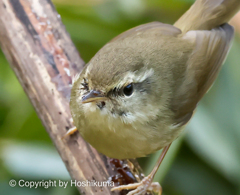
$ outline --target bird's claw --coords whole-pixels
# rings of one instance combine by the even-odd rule
[[[129,194],[126,195],[142,195],[146,193],[148,191],[153,191],[157,193],[160,195],[162,194],[162,188],[158,182],[152,182],[152,178],[150,177],[146,177],[139,183],[130,184],[126,185],[122,185],[117,187],[112,188],[111,191],[119,190],[133,190],[127,193]]]

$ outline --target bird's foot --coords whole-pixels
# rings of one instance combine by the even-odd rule
[[[120,190],[132,190],[126,195],[143,195],[148,191],[153,191],[157,193],[160,195],[162,194],[162,188],[158,182],[152,182],[152,177],[148,177],[150,176],[146,177],[139,183],[130,184],[126,185],[122,185],[117,187],[112,188],[111,191]]]
[[[69,136],[73,134],[78,130],[76,129],[78,128],[75,127],[71,128],[67,131],[65,135],[62,136],[62,139],[64,139]]]

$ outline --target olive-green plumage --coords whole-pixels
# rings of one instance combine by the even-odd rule
[[[74,123],[82,136],[87,141],[100,152],[110,157],[120,159],[142,157],[154,152],[168,145],[177,138],[192,115],[199,101],[212,85],[228,52],[234,32],[233,28],[226,22],[240,9],[240,0],[197,0],[193,5],[173,26],[157,22],[142,25],[129,30],[119,35],[104,46],[90,61],[85,67],[81,74],[76,76],[73,83],[70,106]],[[141,194],[136,190],[133,194]]]
[[[70,106],[74,123],[83,138],[100,152],[110,157],[119,159],[143,157],[168,145],[177,138],[193,114],[197,104],[212,85],[225,59],[230,47],[234,32],[233,28],[226,22],[240,9],[240,0],[197,0],[193,5],[173,26],[157,22],[142,25],[129,30],[119,35],[108,43],[93,57],[80,74],[76,76],[73,83]],[[133,194],[141,194],[136,190]]]
[[[226,23],[235,13],[239,8],[240,2],[236,0],[198,0],[175,24],[174,26],[157,22],[141,25],[123,33],[108,43],[95,55],[76,79],[73,85],[71,99],[71,109],[74,123],[84,138],[100,152],[114,158],[130,158],[141,157],[160,149],[177,138],[183,127],[190,119],[198,102],[211,86],[219,71],[229,49],[231,40],[233,36],[233,28]],[[87,103],[82,103],[82,97],[91,91],[98,91],[105,99],[97,99]],[[130,97],[123,94],[124,86],[133,83],[133,92]],[[80,83],[85,83],[85,87]]]

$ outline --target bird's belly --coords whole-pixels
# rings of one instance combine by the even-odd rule
[[[178,136],[179,132],[178,130],[174,131],[177,133],[170,133],[171,129],[167,127],[163,127],[156,129],[146,126],[141,125],[133,127],[134,126],[121,123],[115,123],[110,126],[108,122],[100,123],[96,122],[88,124],[85,127],[79,128],[83,130],[80,132],[84,139],[88,142],[101,153],[109,157],[113,158],[122,159],[143,157],[160,149],[169,144]]]

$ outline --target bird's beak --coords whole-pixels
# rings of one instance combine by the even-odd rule
[[[91,91],[87,93],[87,94],[82,97],[82,103],[86,103],[99,101],[103,101],[107,99],[101,92],[93,90],[91,90]]]

